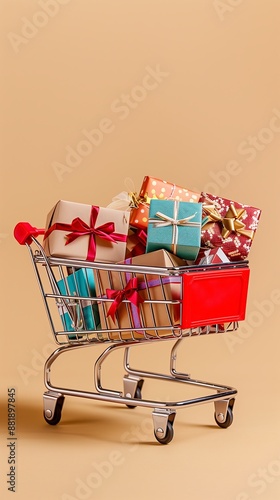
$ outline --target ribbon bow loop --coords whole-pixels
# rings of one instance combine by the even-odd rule
[[[222,226],[222,238],[225,239],[233,232],[247,237],[252,239],[254,235],[254,231],[245,229],[245,224],[240,220],[245,212],[245,208],[237,208],[232,202],[224,218],[218,211],[215,205],[203,205],[203,209],[206,214],[206,218],[204,220],[202,224],[203,229],[207,229],[208,224],[209,225],[217,222],[221,222]]]
[[[117,241],[114,235],[115,228],[115,224],[112,222],[108,222],[98,227],[94,230],[94,233],[101,238],[105,239],[109,241],[115,242]]]
[[[205,227],[206,225],[207,224],[215,222],[222,221],[222,218],[215,205],[204,205],[203,203],[203,210],[206,214],[206,218],[203,221],[202,226]]]
[[[121,303],[125,300],[129,301],[136,306],[139,311],[140,302],[141,303],[145,300],[141,297],[138,292],[138,280],[136,277],[130,279],[126,286],[121,290],[117,290],[107,289],[106,292],[108,299],[114,299],[114,301],[111,305],[107,313],[107,317],[110,316],[112,317],[113,321],[115,321],[115,315],[117,310]]]
[[[89,225],[79,217],[74,218],[70,224],[68,223],[56,222],[45,232],[44,239],[45,239],[55,230],[70,231],[65,237],[66,240],[65,245],[67,245],[74,241],[81,236],[89,236],[87,260],[94,261],[96,256],[96,242],[95,240],[96,236],[103,239],[114,243],[121,242],[126,242],[128,235],[115,232],[115,224],[111,221],[97,227],[95,225],[99,211],[99,207],[95,206],[91,206],[90,218]]]
[[[143,204],[149,206],[150,204],[151,199],[158,199],[158,198],[156,194],[154,194],[150,197],[148,193],[149,192],[147,192],[140,196],[139,196],[135,193],[129,193],[130,198],[131,196],[132,204],[132,208],[138,208],[140,204]]]
[[[245,211],[245,208],[238,208],[232,203],[229,208],[225,216],[222,220],[223,227],[222,232],[222,237],[226,239],[232,231],[238,234],[243,235],[251,239],[252,239],[254,235],[254,231],[252,230],[245,229],[245,223],[240,220]]]
[[[114,222],[108,222],[98,227],[89,226],[89,225],[78,217],[73,220],[70,226],[71,232],[66,235],[66,245],[72,242],[78,238],[87,235],[91,238],[89,239],[88,256],[89,260],[95,260],[96,252],[96,246],[95,235],[105,240],[116,243],[118,241],[116,233],[114,233],[115,227]]]
[[[153,222],[154,227],[163,227],[172,225],[175,226],[181,226],[198,225],[198,223],[193,223],[189,222],[195,217],[196,213],[192,214],[192,215],[182,219],[179,219],[173,218],[164,214],[160,212],[156,212],[156,216],[162,220],[154,221]]]
[[[158,218],[150,218],[149,221],[154,227],[163,227],[172,226],[172,251],[175,255],[177,250],[179,230],[178,229],[179,226],[191,227],[195,227],[200,228],[202,223],[193,221],[191,220],[196,216],[197,212],[187,217],[178,220],[179,208],[180,201],[174,200],[173,209],[173,218],[167,215],[160,212],[156,212],[155,216]]]
[[[70,225],[70,229],[72,232],[66,235],[66,245],[70,243],[76,239],[81,236],[86,235],[94,234],[96,231],[93,227],[91,227],[79,217],[78,217],[74,219],[73,219],[71,224]]]

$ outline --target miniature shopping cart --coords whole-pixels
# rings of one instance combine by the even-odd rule
[[[192,379],[190,375],[176,370],[177,351],[183,340],[187,337],[232,331],[238,329],[238,321],[244,319],[248,287],[249,269],[247,261],[195,266],[175,267],[147,267],[123,264],[111,264],[81,261],[47,256],[37,237],[44,234],[44,230],[39,230],[26,223],[20,222],[15,228],[14,234],[18,242],[28,248],[55,341],[59,345],[45,362],[44,380],[47,391],[43,395],[45,421],[52,426],[60,421],[65,396],[74,396],[125,405],[130,408],[139,407],[151,408],[155,437],[160,444],[167,444],[173,439],[173,425],[177,409],[214,401],[216,423],[223,428],[229,427],[233,420],[233,407],[237,390],[231,387]],[[51,368],[55,360],[67,351],[104,344],[104,350],[96,359],[94,367],[94,391],[90,392],[51,385]],[[130,364],[130,352],[132,348],[149,343],[156,346],[161,341],[172,341],[169,372],[159,373],[132,368]],[[144,399],[142,395],[143,382],[148,378],[205,388],[206,395],[180,401],[163,401]],[[119,349],[123,349],[125,373],[121,392],[102,387],[102,365],[109,355]],[[137,296],[140,289],[143,293],[141,297]]]

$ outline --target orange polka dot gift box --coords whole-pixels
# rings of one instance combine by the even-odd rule
[[[201,236],[202,246],[210,248],[220,247],[229,259],[231,261],[237,261],[247,259],[258,225],[261,213],[260,209],[207,193],[202,193],[199,201],[202,203],[203,211],[203,216]]]
[[[148,224],[150,200],[152,199],[165,200],[163,199],[190,202],[198,202],[201,194],[176,185],[172,183],[156,178],[149,176],[145,176],[141,187],[139,195],[134,201],[135,207],[131,209],[130,220],[130,226],[141,229],[147,229]]]

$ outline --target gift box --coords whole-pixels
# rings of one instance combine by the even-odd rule
[[[151,336],[159,336],[170,335],[172,329],[158,330],[157,327],[168,327],[179,325],[180,321],[181,276],[157,275],[152,273],[144,273],[141,267],[138,272],[131,272],[131,265],[136,266],[171,268],[185,265],[184,261],[164,250],[159,250],[151,253],[140,255],[124,261],[127,266],[127,272],[95,270],[96,278],[96,288],[97,296],[107,300],[99,302],[99,311],[101,323],[101,328],[110,330],[109,339],[130,339],[132,330],[134,338],[143,338],[145,334]],[[166,304],[167,300],[178,301],[174,304]],[[157,303],[145,302],[148,301],[164,301],[164,303]],[[129,332],[122,332],[118,330],[127,328]],[[142,331],[138,328],[150,328],[150,329]]]
[[[195,261],[195,265],[205,265],[221,263],[230,262],[228,258],[221,248],[212,248],[214,249],[209,249],[203,250],[200,254],[200,251],[197,260]]]
[[[140,191],[139,196],[134,196],[133,203],[130,205],[136,207],[131,209],[130,218],[130,225],[142,229],[148,228],[149,207],[151,199],[163,200],[163,199],[192,202],[199,202],[200,193],[195,192],[176,185],[172,183],[156,178],[148,176],[145,176]]]
[[[202,230],[201,237],[203,246],[207,246],[211,248],[220,247],[231,261],[237,261],[247,259],[258,224],[261,213],[260,209],[206,193],[202,193],[200,201],[203,205],[203,213],[204,219],[202,225]]]
[[[127,242],[126,247],[126,258],[130,258],[139,255],[144,254],[146,251],[147,238],[147,234],[145,230],[138,230],[131,228],[130,228],[128,232]]]
[[[106,262],[116,262],[125,258],[126,244],[129,222],[129,212],[116,210],[61,200],[60,200],[47,216],[46,229],[43,246],[46,254],[55,257],[60,257],[91,261]]]
[[[94,274],[92,269],[81,268],[63,279],[59,280],[57,284],[61,294],[69,296],[69,297],[57,302],[63,325],[64,331],[96,330],[100,324],[100,320],[98,310],[98,306],[96,302],[88,300],[75,298],[76,297],[96,297]]]
[[[195,260],[199,252],[201,240],[201,230],[202,208],[201,203],[180,202],[175,200],[151,200],[150,204],[146,251],[149,252],[157,250],[161,248],[165,249],[183,259]]]

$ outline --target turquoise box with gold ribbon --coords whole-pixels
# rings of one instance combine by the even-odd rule
[[[174,254],[183,259],[190,260],[195,260],[199,252],[201,241],[202,204],[194,202],[182,202],[175,200],[160,200],[152,199],[150,203],[147,238],[146,252],[151,252],[160,249],[164,249]]]

